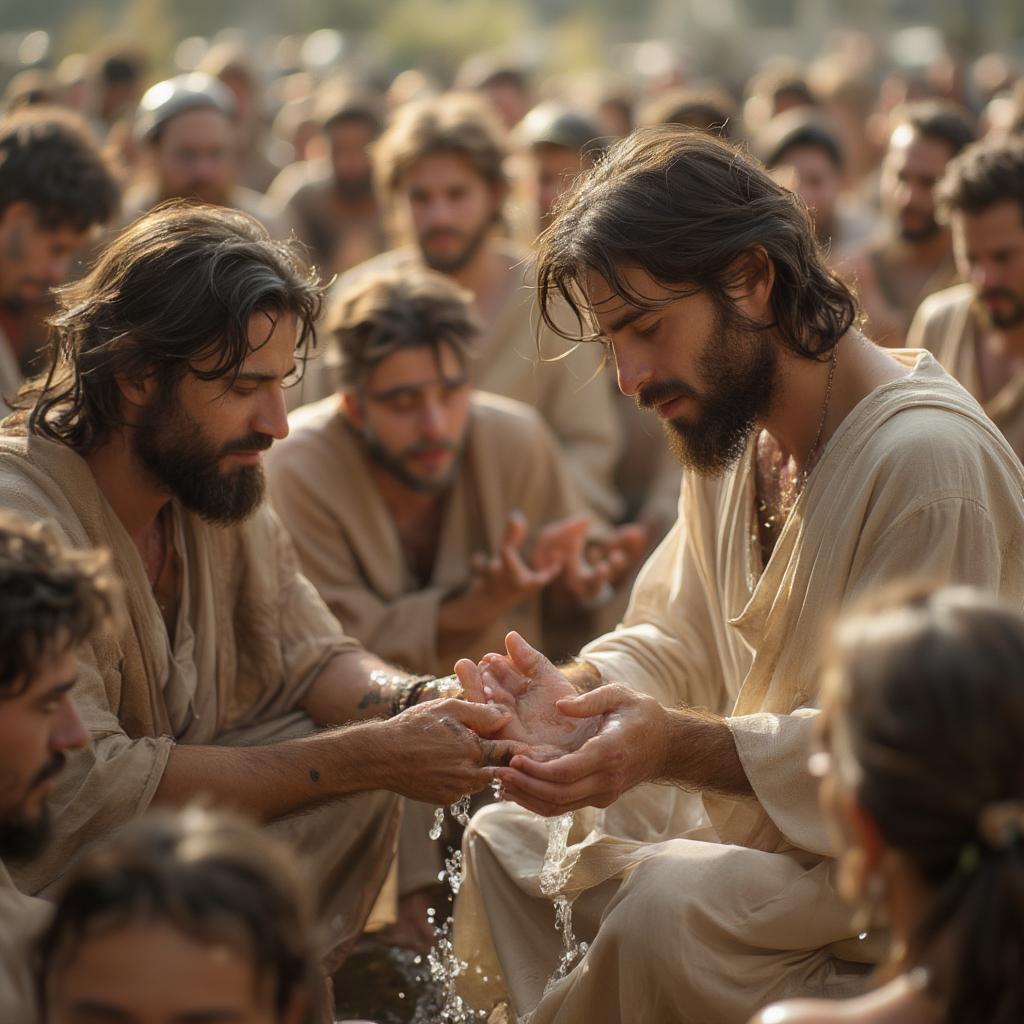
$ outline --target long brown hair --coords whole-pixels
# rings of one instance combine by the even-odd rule
[[[831,683],[835,700],[832,731],[845,733],[855,773],[857,798],[875,820],[887,844],[904,855],[934,895],[932,905],[909,944],[902,967],[932,967],[931,987],[945,1008],[945,1020],[959,1024],[1008,1024],[1024,1020],[1024,707],[1024,617],[973,589],[918,590],[890,597],[847,620],[841,628]],[[940,939],[951,960],[934,956]]]
[[[268,315],[267,338],[273,331],[273,317],[295,313],[299,322],[297,361],[302,367],[321,307],[322,293],[315,271],[307,269],[295,247],[271,240],[259,222],[238,211],[179,202],[166,204],[131,224],[107,247],[88,276],[58,291],[58,311],[53,317],[49,373],[22,386],[14,408],[27,411],[29,431],[85,453],[103,443],[122,422],[118,376],[137,381],[154,375],[166,395],[187,371],[207,380],[222,378],[229,384],[251,351],[248,322],[257,312]],[[199,370],[199,363],[213,357],[213,365]]]
[[[740,316],[727,292],[751,272],[750,258],[762,253],[774,265],[775,279],[771,297],[774,323],[751,326],[776,328],[783,343],[803,357],[824,360],[857,317],[854,295],[825,265],[806,210],[796,195],[777,184],[756,162],[728,144],[705,133],[669,126],[638,129],[618,144],[557,203],[554,223],[541,235],[538,260],[538,296],[542,318],[557,334],[597,341],[597,333],[586,334],[590,316],[583,289],[588,272],[597,273],[624,302],[647,310],[703,289],[722,307]],[[627,284],[624,271],[637,267],[674,292],[670,299],[658,301],[638,293]],[[561,295],[576,315],[576,333],[570,334],[558,315]]]

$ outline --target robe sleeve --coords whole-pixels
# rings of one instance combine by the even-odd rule
[[[843,601],[855,601],[895,581],[913,579],[941,584],[950,583],[972,585],[994,594],[1001,591],[1006,552],[1001,549],[998,528],[990,511],[977,499],[958,494],[934,495],[907,504],[906,512],[876,536],[867,529]],[[817,709],[806,708],[789,715],[761,713],[731,718],[729,723],[743,767],[761,805],[783,835],[796,846],[819,854],[834,855],[817,799],[817,783],[807,770],[807,758],[812,749]]]
[[[623,623],[614,631],[588,644],[580,655],[597,666],[606,680],[620,682],[654,697],[667,706],[684,704],[724,713],[726,696],[721,664],[713,648],[714,631],[700,561],[684,519],[685,495],[680,503],[680,518],[647,562],[637,579]]]

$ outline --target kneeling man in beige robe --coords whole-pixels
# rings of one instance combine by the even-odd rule
[[[444,803],[488,786],[487,762],[510,751],[480,738],[502,721],[498,710],[451,699],[411,706],[432,691],[369,653],[339,625],[300,571],[287,534],[263,500],[262,452],[288,431],[282,387],[303,357],[320,302],[319,286],[289,247],[272,241],[253,219],[234,211],[175,204],[138,219],[107,249],[89,275],[60,294],[51,372],[20,393],[21,410],[0,435],[0,506],[52,522],[74,547],[107,545],[126,588],[127,619],[86,644],[79,661],[79,706],[93,743],[71,758],[53,793],[55,836],[44,855],[12,874],[24,892],[48,895],[76,854],[152,804],[180,805],[198,797],[243,810],[298,844],[320,886],[326,964],[335,963],[359,934],[390,864],[398,822],[398,794]]]
[[[686,468],[677,524],[640,574],[623,624],[582,651],[581,661],[562,672],[513,634],[507,654],[458,664],[461,678],[485,686],[517,716],[501,735],[538,740],[561,717],[579,724],[578,749],[547,761],[520,755],[498,770],[507,802],[481,811],[466,833],[466,879],[456,909],[456,943],[467,997],[486,1009],[504,1000],[534,1022],[744,1022],[759,1006],[785,995],[854,995],[884,953],[884,935],[859,935],[836,891],[833,853],[807,765],[827,628],[842,605],[897,577],[920,576],[970,583],[1024,605],[1024,469],[978,405],[927,353],[883,351],[851,328],[856,312],[851,293],[825,268],[804,209],[759,167],[712,138],[655,128],[632,136],[575,189],[544,243],[539,261],[541,301],[560,291],[612,346],[621,390],[658,411]],[[554,850],[542,886],[548,817],[578,811],[565,856]],[[565,957],[550,896],[560,894],[572,905],[574,936],[590,945]]]
[[[267,457],[268,496],[295,544],[302,569],[346,631],[380,655],[415,672],[446,673],[459,656],[479,658],[514,628],[537,636],[550,621],[586,625],[588,607],[629,569],[643,545],[643,532],[629,525],[588,540],[591,517],[566,468],[560,447],[537,412],[522,403],[472,389],[473,343],[479,332],[469,294],[443,275],[415,268],[366,277],[340,296],[326,321],[339,357],[340,391],[291,414],[289,435]],[[414,908],[406,924],[429,949],[432,938],[426,915],[441,866],[439,846],[428,839],[434,807],[415,803],[405,809],[399,864],[400,895]],[[557,645],[557,631],[545,635]]]

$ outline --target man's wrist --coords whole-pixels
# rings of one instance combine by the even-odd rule
[[[603,684],[604,680],[598,667],[585,659],[573,658],[558,668],[569,682],[581,693],[588,692]]]

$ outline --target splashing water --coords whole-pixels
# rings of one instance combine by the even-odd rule
[[[563,936],[563,951],[558,966],[546,985],[545,992],[557,981],[564,977],[587,951],[588,943],[576,941],[572,920],[572,900],[563,892],[570,879],[573,863],[568,857],[568,839],[574,820],[573,812],[569,813],[547,820],[548,832],[548,844],[539,881],[542,893],[552,899],[555,910],[555,927]]]
[[[428,913],[428,921],[434,930],[435,940],[427,958],[431,982],[437,994],[426,1006],[419,1005],[412,1024],[465,1024],[486,1019],[488,1012],[471,1008],[456,991],[458,978],[468,969],[468,964],[455,956],[453,940],[453,918],[449,913],[443,923],[438,926],[436,911],[432,908]],[[438,876],[439,881],[448,883],[452,903],[460,890],[464,876],[461,849],[451,849]],[[470,796],[466,795],[450,806],[449,811],[453,819],[464,827],[469,823]],[[435,810],[434,820],[428,836],[435,841],[439,840],[443,832],[445,809],[441,806]]]

